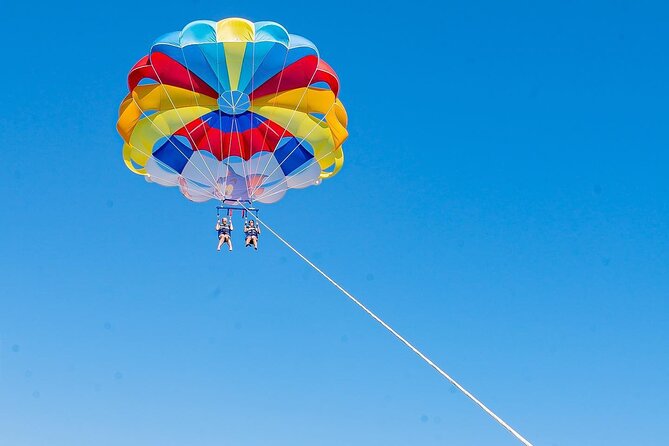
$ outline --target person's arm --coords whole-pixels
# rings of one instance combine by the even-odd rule
[[[260,234],[261,230],[260,229],[260,225],[257,225],[256,228],[258,234]]]
[[[221,222],[217,221],[215,228],[217,231],[220,230],[220,223]]]
[[[233,226],[232,222],[230,222],[229,227],[230,231],[232,231],[234,229]]]

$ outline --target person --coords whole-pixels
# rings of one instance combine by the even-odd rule
[[[223,244],[225,243],[229,246],[229,251],[232,251],[231,232],[233,229],[232,221],[228,222],[227,218],[224,217],[220,222],[217,218],[216,231],[218,232],[218,236],[219,242],[218,241],[217,251],[220,251]]]
[[[255,224],[254,220],[250,220],[244,227],[244,232],[246,235],[246,247],[253,246],[256,251],[258,248],[258,239],[260,232],[260,227]]]

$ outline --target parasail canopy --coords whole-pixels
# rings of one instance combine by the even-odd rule
[[[337,173],[343,165],[342,144],[348,135],[346,110],[338,98],[339,81],[335,72],[320,56],[316,46],[305,38],[290,34],[279,24],[272,22],[252,22],[237,17],[218,21],[194,21],[181,30],[164,35],[153,44],[148,54],[138,61],[128,75],[129,92],[120,107],[117,128],[124,141],[123,157],[128,169],[160,185],[178,187],[181,193],[192,201],[218,200],[276,202],[284,196],[287,190],[315,185]]]

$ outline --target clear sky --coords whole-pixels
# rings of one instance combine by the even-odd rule
[[[193,20],[234,16],[280,22],[291,32],[309,37],[339,74],[350,121],[344,170],[322,186],[291,192],[280,203],[262,208],[261,216],[537,445],[662,445],[669,436],[669,174],[669,114],[669,9],[665,1],[558,1],[336,2],[332,3],[167,1],[3,2],[0,7],[3,48],[0,97],[3,178],[0,189],[0,444],[11,446],[224,446],[515,445],[514,439],[272,237],[264,233],[260,251],[215,252],[215,205],[190,203],[174,190],[147,183],[124,167],[115,124],[128,70],[156,38]]]

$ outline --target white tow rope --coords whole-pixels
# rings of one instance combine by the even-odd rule
[[[486,406],[478,399],[450,376],[424,354],[386,323],[328,275],[302,254],[262,220],[256,216],[256,219],[261,223],[279,240],[304,261],[314,269],[365,312],[416,354],[425,362],[445,378],[454,386],[483,410],[498,423],[513,435],[517,439],[526,446],[532,446],[532,444]]]

